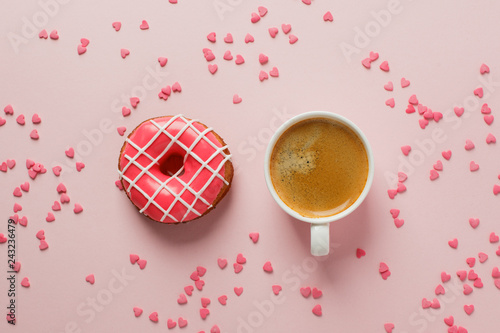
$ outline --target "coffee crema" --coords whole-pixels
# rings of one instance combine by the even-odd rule
[[[369,167],[367,153],[361,139],[350,128],[336,121],[325,118],[314,118],[299,122],[288,129],[280,136],[273,149],[270,161],[270,174],[273,185],[278,195],[285,204],[303,216],[315,218],[331,216],[340,213],[352,205],[358,198],[362,192],[367,181]]]

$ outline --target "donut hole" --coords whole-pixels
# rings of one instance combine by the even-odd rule
[[[172,176],[176,173],[182,168],[183,168],[184,162],[184,158],[182,155],[178,154],[173,154],[169,156],[168,155],[167,159],[160,164],[160,171],[164,174],[170,177]],[[184,173],[184,169],[179,175],[180,176]]]

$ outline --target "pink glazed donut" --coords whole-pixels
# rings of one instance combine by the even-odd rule
[[[230,152],[221,137],[210,128],[197,121],[186,118],[181,115],[152,118],[145,121],[135,128],[123,144],[119,158],[118,171],[123,188],[131,202],[138,208],[139,212],[156,221],[168,224],[192,221],[206,214],[213,209],[229,190],[233,175],[233,169]]]

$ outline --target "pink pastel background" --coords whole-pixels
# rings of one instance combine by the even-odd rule
[[[16,168],[0,174],[2,219],[0,232],[5,234],[14,203],[20,203],[29,221],[27,228],[17,226],[17,255],[23,267],[18,275],[17,324],[14,328],[1,319],[0,332],[165,332],[167,319],[187,318],[186,332],[208,331],[216,323],[223,332],[384,332],[383,323],[395,323],[394,332],[447,332],[443,318],[453,314],[456,324],[478,333],[497,329],[500,292],[493,284],[491,269],[500,265],[496,244],[488,242],[490,232],[500,233],[500,198],[491,193],[500,171],[498,144],[486,145],[485,138],[490,132],[500,138],[498,120],[487,127],[479,110],[482,103],[487,101],[496,117],[500,109],[499,81],[499,3],[490,1],[314,1],[309,7],[298,0],[254,1],[228,0],[190,1],[108,1],[32,0],[5,4],[0,12],[0,107],[13,104],[15,112],[0,129],[0,161],[16,159]],[[320,260],[309,255],[309,225],[290,218],[275,204],[267,190],[263,175],[263,158],[266,144],[276,127],[292,116],[312,109],[336,112],[354,121],[368,137],[374,150],[376,169],[372,190],[359,210],[331,227],[332,254]],[[118,153],[124,139],[116,133],[116,126],[127,126],[127,132],[149,117],[181,113],[198,119],[215,128],[230,146],[237,169],[230,193],[209,216],[187,225],[171,226],[157,224],[143,218],[116,187]],[[478,252],[486,252],[490,259],[474,268],[485,285],[466,297],[454,272],[468,268],[464,259],[477,256]],[[415,93],[423,104],[446,115],[443,120],[420,130],[417,114],[405,114],[408,97]],[[196,291],[182,307],[175,302],[198,264],[207,267],[203,292]],[[438,310],[421,310],[422,297],[432,299],[442,271],[452,274]],[[56,185],[63,181],[72,202],[55,215],[55,222],[44,222],[54,200],[58,200]],[[0,307],[7,306],[7,245],[0,243]],[[396,185],[390,176],[402,168],[408,173],[407,192],[390,201],[386,191]],[[45,165],[50,171],[31,182],[24,166],[27,157]],[[291,46],[282,30],[273,40],[266,29],[288,22],[299,41]],[[160,88],[178,81],[184,90],[165,102],[157,98]],[[209,74],[202,50],[205,46],[213,49],[219,69],[215,75]],[[133,94],[142,98],[138,107],[125,119],[119,112]],[[322,289],[322,299],[304,299],[298,291],[303,285]],[[431,183],[428,172],[439,158],[445,166],[439,179]],[[199,315],[200,297],[211,297],[210,314],[205,321]],[[249,260],[240,274],[234,274],[231,266],[239,252]],[[221,58],[226,50],[245,57],[245,64],[238,66]],[[40,40],[36,35],[42,29],[59,31],[60,40]],[[268,71],[277,66],[281,77],[259,82],[259,70]],[[19,199],[12,196],[13,189],[29,179],[32,188]],[[149,262],[144,270],[129,263],[129,253],[136,253]],[[360,63],[373,50],[381,57],[368,71]],[[388,210],[398,208],[406,224],[397,230]],[[50,248],[40,252],[35,234],[43,228]],[[255,25],[249,19],[261,4],[270,11]],[[392,275],[384,282],[377,269],[381,260],[389,265]],[[79,57],[76,49],[82,36],[90,40],[87,53]],[[72,145],[79,156],[71,161],[63,152]],[[270,293],[273,283],[283,286],[280,299]],[[480,217],[481,223],[475,231],[468,224],[469,217]],[[322,304],[323,316],[318,318],[310,312],[315,304]],[[65,172],[57,179],[49,169],[61,164]],[[221,271],[216,264],[219,257],[228,258],[229,266]],[[481,85],[486,95],[480,101],[471,92]],[[414,148],[408,157],[401,155],[400,146],[408,144]],[[269,259],[275,272],[266,275],[261,267]],[[477,147],[468,153],[463,148],[466,139],[471,139]],[[452,109],[464,104],[466,113],[458,119]],[[247,234],[260,231],[260,241],[253,245]],[[263,66],[258,61],[259,52],[269,55],[269,63]],[[450,161],[443,161],[441,151],[450,149],[454,153]],[[481,77],[478,69],[485,62],[492,72]],[[467,317],[463,304],[475,304],[475,312]],[[388,74],[377,68],[384,59],[390,62]],[[74,161],[83,161],[86,166],[81,173],[75,172]],[[76,201],[85,208],[78,216],[71,211]],[[25,275],[32,281],[29,289],[18,286]],[[43,119],[41,125],[33,125],[30,120],[35,112]],[[158,56],[169,58],[165,68],[157,68]],[[143,315],[135,319],[132,309],[135,305],[144,309]],[[24,127],[14,120],[21,112],[28,120]],[[217,43],[209,44],[205,35],[217,32]],[[96,283],[92,286],[84,281],[88,274],[95,273]],[[330,10],[335,22],[323,22],[322,15]],[[480,165],[479,172],[468,171],[471,159]],[[220,306],[216,297],[228,294],[227,306]],[[36,127],[41,138],[34,142],[28,135]],[[451,249],[446,242],[458,237],[458,250]],[[156,325],[147,316],[157,310],[160,320]],[[222,39],[230,31],[235,43],[226,45]],[[396,88],[390,93],[382,88],[390,79]],[[123,273],[131,279],[121,284],[114,275]],[[401,76],[411,81],[410,87],[400,89]],[[116,33],[110,23],[121,20],[122,30]],[[139,30],[142,19],[149,21],[150,30]],[[244,99],[236,106],[231,99],[236,92]],[[368,253],[358,260],[355,253],[358,246]],[[255,43],[244,44],[246,33],[254,35]],[[394,110],[384,104],[389,97],[396,99]],[[91,298],[99,298],[96,310],[86,303]],[[240,298],[232,291],[237,285],[245,288]],[[349,45],[357,51],[347,56],[341,51]],[[121,47],[132,52],[125,60],[120,57]],[[370,32],[364,40],[358,31]]]

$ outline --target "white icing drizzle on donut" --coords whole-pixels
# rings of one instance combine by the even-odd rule
[[[182,222],[192,212],[200,217],[202,214],[192,207],[200,200],[209,208],[213,206],[201,196],[211,183],[215,177],[219,178],[227,185],[229,184],[227,180],[219,174],[220,171],[231,157],[231,155],[224,152],[227,146],[219,147],[206,137],[206,134],[212,131],[212,128],[206,128],[202,133],[192,124],[198,121],[194,119],[188,120],[182,115],[175,115],[168,122],[161,126],[152,119],[148,121],[157,128],[159,129],[146,145],[142,148],[127,137],[126,142],[138,151],[132,158],[126,154],[122,155],[129,161],[123,169],[118,171],[120,179],[126,180],[129,184],[126,190],[128,194],[133,187],[146,198],[147,202],[139,211],[144,214],[145,210],[152,204],[164,213],[160,221],[162,222],[168,217],[177,222]],[[185,150],[184,163],[189,155],[201,164],[201,166],[192,177],[187,184],[178,177],[184,169],[184,165],[173,175],[163,182],[159,180],[156,176],[149,172],[149,169],[159,161],[170,149],[175,143]],[[155,158],[149,155],[146,151],[156,140],[162,134],[167,136],[171,141],[159,155]],[[150,196],[136,184],[145,173],[160,185],[152,196]],[[205,161],[192,151],[201,140],[205,141],[215,150],[209,158]],[[155,201],[156,196],[165,188],[175,198],[166,211],[163,207]],[[195,191],[190,185],[205,168],[212,173],[209,179],[199,191]],[[198,135],[189,148],[177,139],[188,129],[191,129]],[[185,122],[184,126],[174,137],[164,129],[178,119],[180,119]],[[170,214],[174,206],[177,202],[181,203],[188,209],[180,221]],[[184,188],[177,194],[167,187],[168,183],[175,178]],[[132,164],[141,171],[133,180],[124,175],[126,171]],[[191,192],[195,197],[191,205],[181,198],[185,191]],[[215,170],[207,164],[220,154],[223,158]],[[146,167],[144,167],[136,161],[141,156],[145,156],[152,162]]]

